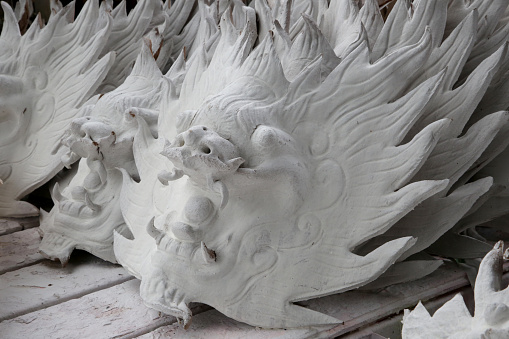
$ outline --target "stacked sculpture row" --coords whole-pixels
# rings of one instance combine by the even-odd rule
[[[171,6],[155,0],[142,1],[127,15],[124,3],[114,8],[111,2],[88,1],[74,22],[73,5],[52,4],[54,11],[45,26],[39,18],[22,36],[14,12],[4,3],[5,20],[0,41],[0,83],[3,120],[0,124],[0,216],[35,215],[38,209],[19,199],[45,183],[65,166],[73,168],[55,183],[51,192],[55,205],[49,213],[41,211],[42,254],[66,264],[74,248],[84,249],[104,259],[121,264],[141,281],[141,296],[149,306],[182,319],[188,325],[191,318],[189,302],[203,302],[240,321],[262,327],[293,327],[334,323],[338,320],[292,303],[360,287],[371,288],[416,279],[434,271],[442,262],[428,254],[457,258],[480,257],[492,248],[474,228],[482,225],[504,230],[503,220],[509,212],[505,150],[509,142],[509,107],[508,1],[397,1],[384,23],[377,1],[250,1],[177,1]]]

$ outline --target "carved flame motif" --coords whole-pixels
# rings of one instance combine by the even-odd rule
[[[114,53],[108,53],[99,59],[98,54],[107,42],[111,21],[110,17],[98,16],[97,6],[87,5],[74,23],[73,20],[74,11],[72,5],[51,16],[46,26],[42,27],[40,18],[33,23],[25,34],[21,36],[14,12],[6,3],[2,3],[4,14],[4,22],[0,40],[0,115],[0,207],[0,216],[21,216],[38,215],[38,209],[28,203],[18,200],[46,182],[64,167],[78,159],[68,157],[68,149],[60,145],[60,138],[72,119],[79,116],[79,108],[94,92],[106,75],[114,60]]]
[[[100,4],[89,0],[75,22],[73,4],[64,8],[57,2],[52,2],[53,13],[45,27],[39,18],[23,35],[18,27],[29,9],[24,2],[14,11],[4,4],[5,21],[0,40],[0,216],[36,215],[39,210],[20,199],[81,157],[80,164],[53,188],[54,209],[42,215],[42,253],[65,264],[74,248],[82,248],[106,260],[119,262],[141,281],[141,295],[147,305],[180,318],[189,327],[192,302],[205,302],[232,318],[262,327],[291,327],[337,323],[337,319],[297,306],[295,302],[361,287],[383,286],[429,274],[440,265],[440,260],[411,260],[413,255],[424,250],[440,252],[453,240],[467,240],[460,232],[485,222],[502,223],[507,219],[507,156],[509,107],[508,0],[397,1],[384,23],[376,0],[300,1],[218,1],[176,1],[172,7],[157,0],[142,1],[127,15],[124,2],[116,7],[108,0]],[[508,305],[480,302],[486,324],[500,327]],[[500,261],[500,244],[484,261]],[[498,294],[477,292],[488,299]]]
[[[188,47],[186,54],[188,58],[192,55],[193,38],[208,40],[215,34],[214,30],[201,29],[190,34],[181,31],[193,7],[193,1],[177,1],[170,9],[165,4],[165,10],[154,10],[160,2],[152,0],[140,3],[126,16],[124,3],[112,10],[113,28],[107,47],[116,50],[117,61],[99,89],[116,88],[110,92],[90,100],[82,109],[82,117],[73,120],[62,139],[62,144],[69,148],[73,158],[83,157],[77,169],[53,188],[52,195],[55,205],[49,214],[43,213],[41,217],[41,230],[45,233],[40,248],[44,256],[66,264],[74,248],[86,250],[108,261],[117,262],[113,253],[113,229],[121,233],[126,232],[125,224],[118,204],[122,179],[122,175],[118,169],[123,167],[133,179],[139,177],[132,153],[132,141],[137,129],[137,119],[141,118],[151,126],[151,133],[157,137],[157,123],[161,98],[161,89],[164,79],[159,68],[165,68],[167,63],[171,63],[174,48]],[[214,15],[215,6],[202,6],[201,12],[198,16],[204,22],[209,21]],[[161,15],[165,21],[153,29],[141,39],[142,33],[150,22],[158,21]],[[138,56],[132,70],[131,65],[132,53],[139,51]],[[110,4],[103,2],[100,9],[107,13]],[[173,69],[177,70],[183,61],[181,56]],[[124,74],[129,71],[129,76],[125,79]],[[196,23],[194,16],[191,22]]]
[[[506,111],[482,116],[463,134],[468,122],[493,79],[507,72],[507,46],[503,40],[480,63],[468,57],[479,43],[474,37],[487,29],[477,16],[498,22],[508,2],[468,9],[460,19],[447,17],[446,1],[398,1],[384,25],[376,1],[365,1],[361,8],[355,1],[332,1],[329,5],[309,6],[306,15],[292,15],[291,6],[282,6],[277,12],[262,0],[250,8],[235,2],[220,18],[220,36],[197,50],[184,69],[177,62],[166,77],[156,139],[144,120],[140,119],[132,150],[140,179],[139,183],[124,169],[120,206],[134,240],[115,233],[114,247],[117,260],[141,281],[141,296],[149,306],[180,318],[188,325],[191,318],[189,302],[203,302],[238,320],[262,327],[291,327],[335,323],[339,321],[292,303],[360,287],[380,277],[390,266],[429,246],[458,222],[492,186],[491,177],[464,184],[475,172],[472,168],[483,152],[492,152],[490,144],[508,122]],[[425,269],[425,273],[437,268],[434,262]]]
[[[185,46],[192,46],[195,36],[191,34],[180,34],[191,13],[194,1],[180,1],[173,7],[156,0],[142,1],[127,15],[124,1],[114,8],[111,1],[105,1],[100,4],[96,1],[88,2],[74,23],[74,1],[64,8],[58,1],[51,3],[52,14],[45,28],[40,15],[25,34],[21,35],[18,25],[23,26],[25,12],[30,13],[29,2],[23,1],[14,11],[6,4],[2,5],[6,14],[0,41],[1,51],[0,79],[2,116],[0,122],[0,179],[3,183],[0,189],[0,216],[23,216],[36,215],[40,212],[28,203],[18,200],[48,181],[65,166],[69,166],[79,158],[60,141],[71,120],[90,114],[90,107],[81,107],[94,93],[105,93],[120,86],[130,72],[143,43],[143,36],[148,35],[151,51],[161,68],[167,68],[173,62],[172,55]]]
[[[41,230],[45,233],[39,249],[45,256],[65,264],[74,248],[84,249],[105,260],[116,262],[113,252],[113,228],[121,233],[125,233],[125,225],[118,203],[123,174],[117,168],[124,168],[131,177],[137,178],[138,174],[132,152],[132,141],[137,128],[137,116],[143,119],[153,126],[153,134],[158,135],[155,131],[158,113],[153,109],[158,107],[160,100],[162,80],[160,72],[155,63],[153,70],[142,67],[143,61],[140,57],[130,75],[121,86],[101,97],[90,109],[89,115],[72,121],[71,126],[63,138],[63,143],[78,157],[83,157],[79,164],[77,171],[70,181],[61,181],[62,191],[58,182],[54,187],[52,195],[55,205],[49,214],[43,214],[41,220]],[[145,56],[153,58],[146,45],[144,50]]]

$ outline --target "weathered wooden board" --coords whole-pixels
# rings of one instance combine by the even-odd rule
[[[19,231],[23,229],[23,227],[19,222],[11,220],[5,219],[0,219],[0,236],[12,233]]]
[[[0,218],[0,236],[7,234],[13,233],[25,229],[33,228],[39,226],[39,217],[30,217],[26,218]]]
[[[343,321],[343,323],[325,332],[330,337],[338,336],[352,331],[362,326],[376,321],[416,305],[419,300],[425,300],[457,290],[470,284],[464,271],[453,264],[447,263],[430,275],[416,281],[390,286],[382,290],[374,291],[353,291],[301,303],[310,308],[330,315]]]
[[[39,252],[39,246],[41,239],[37,228],[33,228],[1,236],[0,237],[0,274],[18,269],[41,261],[44,259]]]
[[[152,339],[175,338],[198,339],[207,338],[216,339],[235,339],[239,338],[248,339],[265,339],[272,338],[282,339],[321,338],[319,332],[324,332],[317,328],[307,328],[288,330],[277,330],[259,329],[226,317],[214,309],[194,316],[190,328],[186,330],[177,324],[173,324],[168,326],[164,326],[144,335],[136,338],[141,339]]]
[[[35,216],[37,217],[16,218],[6,218],[9,220],[18,222],[23,228],[23,229],[27,229],[32,228],[39,227],[40,223],[39,216]]]
[[[78,299],[73,299],[60,304],[8,320],[0,322],[0,338],[4,339],[35,338],[63,338],[67,339],[76,338],[132,338],[151,331],[163,325],[171,324],[177,320],[173,317],[164,315],[145,306],[139,295],[139,281],[134,279],[115,286],[86,295]],[[194,314],[210,308],[202,305],[193,308]]]
[[[292,330],[279,330],[257,329],[227,318],[218,312],[213,310],[194,316],[190,329],[185,330],[176,324],[165,326],[141,337],[143,339],[168,337],[175,338],[246,338],[253,339],[264,338],[291,339],[304,338],[332,338],[352,331],[362,326],[379,320],[413,306],[420,300],[426,300],[458,289],[469,284],[466,274],[460,269],[451,264],[442,267],[434,273],[424,278],[413,282],[391,286],[379,291],[353,291],[303,302],[299,304],[342,320],[339,325],[332,327],[312,328]]]
[[[76,251],[67,266],[63,269],[59,263],[46,260],[40,263],[0,275],[0,320],[8,319],[57,304],[99,290],[133,279],[123,267],[106,262],[82,251]]]

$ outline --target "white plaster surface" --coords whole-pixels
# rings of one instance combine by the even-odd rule
[[[433,272],[439,265],[402,263],[397,278],[381,276],[391,266],[425,249],[452,229],[494,185],[490,177],[466,183],[482,164],[477,163],[508,124],[509,113],[494,111],[464,129],[491,81],[507,71],[507,46],[501,41],[493,46],[493,52],[466,72],[461,69],[476,41],[476,35],[486,33],[472,7],[464,10],[460,17],[449,20],[444,1],[397,2],[383,28],[376,2],[367,0],[362,8],[350,1],[339,1],[313,8],[299,19],[289,6],[272,7],[260,2],[252,8],[237,2],[220,17],[220,36],[209,45],[205,43],[184,66],[176,63],[168,74],[155,137],[150,125],[140,119],[132,150],[140,178],[139,182],[124,169],[120,206],[134,240],[116,234],[114,242],[116,259],[141,281],[141,296],[149,306],[190,322],[189,302],[204,302],[236,320],[263,327],[296,327],[304,325],[333,324],[338,320],[294,305],[290,302],[306,300],[363,286],[380,277],[389,283],[411,280],[421,266],[423,274]],[[492,27],[501,17],[492,12],[502,4],[482,7]],[[455,86],[459,76],[465,76],[462,86]]]
[[[470,258],[486,251],[483,239],[470,239],[459,232],[508,213],[502,185],[507,180],[502,150],[509,144],[509,104],[508,1],[397,1],[384,24],[376,1],[256,1],[249,5],[237,0],[211,4],[177,1],[173,8],[156,0],[140,1],[128,16],[123,3],[114,9],[111,1],[87,2],[78,19],[72,23],[72,8],[53,3],[54,11],[45,29],[34,24],[24,36],[17,29],[21,14],[4,6],[6,23],[0,39],[0,57],[27,54],[46,37],[54,46],[34,64],[33,58],[12,58],[29,63],[2,68],[0,75],[0,99],[7,104],[3,113],[12,118],[0,123],[0,157],[0,215],[14,216],[35,215],[39,212],[20,198],[81,157],[75,177],[53,187],[54,210],[41,216],[44,236],[40,249],[45,256],[66,263],[76,247],[106,260],[120,263],[139,280],[141,300],[150,307],[183,320],[185,329],[191,324],[191,302],[206,303],[236,321],[267,328],[287,328],[316,325],[336,326],[340,322],[332,312],[316,311],[296,303],[365,286],[384,288],[388,284],[408,281],[435,272],[441,261],[428,257],[424,260],[406,260],[426,250],[437,255]],[[39,261],[39,255],[18,253],[8,244],[6,272]],[[55,70],[55,57],[67,62]],[[57,31],[69,32],[57,40],[52,34]],[[478,172],[494,158],[493,168]]]

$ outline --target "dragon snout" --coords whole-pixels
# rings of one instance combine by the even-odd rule
[[[239,155],[239,150],[235,145],[215,132],[204,126],[193,126],[192,128],[176,136],[172,142],[167,142],[162,153],[166,157],[171,160],[176,169],[177,173],[180,171],[181,175],[186,174],[193,180],[200,182],[207,182],[220,180],[221,178],[230,173],[235,172],[244,161]],[[175,172],[169,176],[167,181],[172,180],[175,176]]]
[[[102,158],[103,156],[99,150],[102,146],[110,145],[114,143],[116,139],[116,134],[109,125],[99,121],[94,120],[90,117],[82,117],[73,120],[68,131],[66,133],[61,142],[68,147],[73,152],[81,157],[94,158]]]
[[[104,138],[110,137],[112,134],[112,130],[110,126],[101,122],[92,120],[90,117],[81,117],[73,120],[71,124],[71,133],[76,137],[80,138],[84,138],[88,137],[93,141],[97,141]]]

